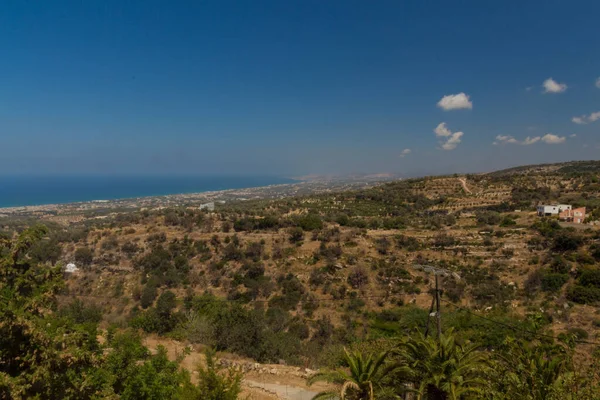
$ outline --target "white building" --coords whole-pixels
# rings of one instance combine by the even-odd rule
[[[205,209],[206,209],[209,211],[214,211],[215,209],[215,204],[214,202],[211,202],[200,205],[199,208],[200,210]]]
[[[74,273],[80,270],[79,269],[74,263],[70,263],[66,265],[65,270],[66,273]]]
[[[572,205],[560,204],[555,204],[553,205],[538,205],[537,208],[537,212],[538,216],[544,216],[559,215],[561,212],[572,209]]]

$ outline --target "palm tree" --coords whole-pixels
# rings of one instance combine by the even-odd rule
[[[499,362],[495,371],[501,383],[501,388],[508,396],[517,394],[527,399],[540,400],[551,398],[554,391],[560,390],[564,380],[568,375],[570,362],[572,358],[571,352],[559,346],[553,345],[538,345],[507,338],[506,344],[507,349],[497,357]]]
[[[473,394],[480,393],[485,383],[483,376],[488,364],[483,354],[477,351],[475,345],[463,345],[457,342],[456,338],[451,330],[437,338],[427,338],[420,334],[401,343],[397,352],[399,358],[397,370],[407,376],[417,389],[417,400],[427,399],[434,400],[453,400],[464,399]]]
[[[375,400],[375,391],[381,388],[381,381],[390,370],[384,367],[388,352],[383,352],[375,356],[371,355],[365,356],[358,352],[350,352],[344,348],[344,359],[349,369],[326,370],[318,372],[308,378],[307,382],[309,386],[319,381],[334,383],[340,387],[336,390],[322,392],[313,397],[313,400],[345,399],[368,400]]]

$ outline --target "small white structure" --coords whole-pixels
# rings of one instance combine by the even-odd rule
[[[214,211],[215,209],[215,204],[214,202],[211,202],[200,205],[199,208],[200,210],[205,209],[206,209],[209,211]]]
[[[538,205],[537,208],[537,212],[538,216],[546,216],[559,215],[561,212],[572,209],[572,205],[560,204],[555,204],[553,205]]]
[[[65,270],[66,273],[73,273],[79,271],[79,269],[74,263],[70,263],[66,265]]]

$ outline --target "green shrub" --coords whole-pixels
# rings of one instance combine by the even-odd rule
[[[87,247],[80,247],[75,251],[74,256],[75,262],[84,266],[88,266],[92,264],[93,260],[93,255],[92,250]]]
[[[567,330],[568,335],[573,335],[576,339],[580,340],[584,340],[588,339],[589,335],[588,332],[581,328],[571,328]]]
[[[88,322],[97,323],[101,321],[103,313],[102,314],[102,309],[94,304],[86,305],[80,299],[75,299],[70,303],[59,310],[59,315],[66,317],[70,319],[74,322],[79,324]]]
[[[302,228],[298,227],[292,227],[294,228],[290,228],[288,232],[289,236],[289,240],[291,244],[296,244],[300,242],[304,239],[304,232]]]
[[[587,269],[589,270],[584,270],[581,274],[579,278],[579,284],[583,286],[596,288],[600,290],[600,270],[593,270]]]
[[[583,238],[579,235],[574,233],[562,231],[555,235],[553,241],[552,246],[552,250],[559,252],[576,251],[583,243]]]
[[[142,308],[146,308],[150,307],[153,303],[157,295],[157,289],[155,285],[149,283],[145,285],[140,298],[140,304]]]
[[[559,291],[562,287],[569,279],[569,275],[561,273],[548,273],[542,275],[541,282],[541,287],[543,291],[550,292],[554,292]]]
[[[310,212],[309,214],[302,216],[294,218],[294,223],[305,231],[309,231],[318,230],[323,228],[323,222],[319,216]]]
[[[573,285],[569,290],[567,295],[568,299],[574,302],[581,304],[586,304],[595,303],[600,301],[600,288],[582,286],[580,285]]]

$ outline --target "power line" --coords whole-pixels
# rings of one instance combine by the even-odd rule
[[[478,314],[468,309],[461,306],[455,304],[447,300],[442,299],[442,301],[451,305],[458,309],[466,312],[469,314],[492,323],[511,329],[515,331],[519,331],[527,333],[537,337],[543,337],[558,340],[558,338],[554,336],[529,330],[521,327],[516,326],[492,319]],[[577,340],[576,338],[575,342],[581,344],[600,345],[600,342],[592,342],[584,340]]]
[[[539,338],[543,337],[555,340],[559,339],[558,337],[551,335],[537,332],[496,320],[479,314],[472,311],[467,308],[460,306],[445,299],[439,299],[443,302],[453,306],[458,309],[483,320],[516,331],[526,333]],[[337,299],[329,298],[317,298],[313,300],[303,300],[298,303],[312,303],[343,302],[353,299],[367,300],[370,299],[386,299],[391,296],[387,295],[385,296],[372,296],[350,297]],[[252,300],[248,301],[228,299],[217,299],[223,302],[242,304],[241,305],[256,303],[262,304],[269,303],[269,300]],[[90,295],[70,294],[68,295],[60,295],[63,296],[85,297],[112,300],[118,300],[118,297],[114,297]],[[594,345],[600,346],[600,342],[593,342],[579,339],[575,339],[574,343]],[[180,297],[176,300],[183,300],[185,299]]]
[[[381,295],[379,296],[363,296],[357,297],[347,296],[343,298],[335,299],[337,298],[318,298],[303,300],[299,301],[299,303],[308,303],[319,302],[317,303],[336,302],[340,301],[342,302],[354,299],[359,299],[363,300],[372,299],[388,299],[394,295]],[[104,296],[70,293],[68,294],[59,294],[59,296],[66,297],[72,296],[77,297],[94,298],[108,300],[119,300],[119,297]],[[255,299],[246,301],[242,300],[218,298],[219,301],[234,303],[244,304],[259,303],[269,303],[271,300],[259,300]],[[176,297],[176,300],[185,300],[185,298],[181,297]]]

